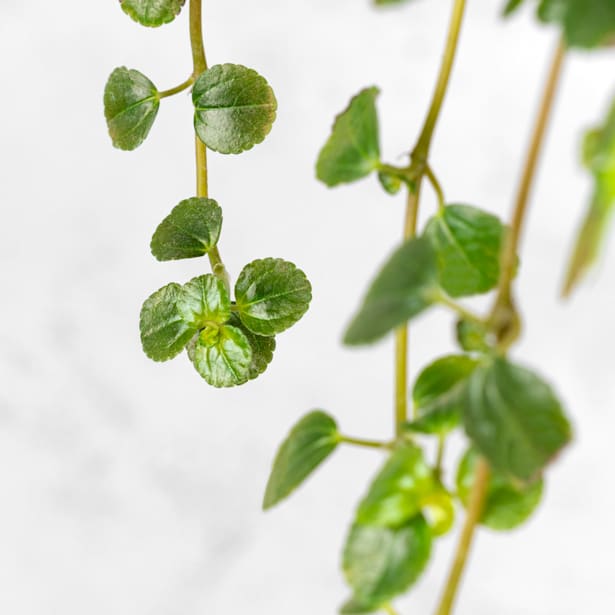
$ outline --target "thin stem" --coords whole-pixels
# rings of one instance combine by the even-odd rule
[[[181,92],[187,89],[192,86],[195,80],[194,75],[191,75],[187,80],[175,87],[170,89],[159,92],[159,98],[161,99],[169,97]]]
[[[491,315],[492,322],[498,320],[498,311],[502,314],[500,321],[507,315],[509,319],[514,308],[512,304],[511,287],[515,272],[518,250],[528,206],[530,194],[536,174],[539,159],[562,73],[565,56],[565,46],[560,41],[554,53],[529,147],[526,160],[515,203],[509,232],[503,250],[501,258],[501,272],[497,297]]]
[[[392,444],[391,442],[387,442],[370,440],[345,436],[341,435],[338,440],[342,443],[363,447],[369,448],[382,449],[387,449],[391,448]]]
[[[485,324],[484,320],[481,317],[467,309],[465,307],[449,298],[448,296],[442,293],[438,293],[434,298],[435,302],[436,302],[452,310],[462,318],[481,325]]]
[[[437,478],[441,480],[442,474],[443,466],[446,444],[446,436],[441,434],[438,435],[437,450],[435,468],[435,473]]]
[[[445,208],[445,199],[443,190],[438,180],[430,166],[426,164],[425,169],[425,175],[431,184],[436,194],[438,201],[438,205],[441,212]]]
[[[437,80],[437,84],[427,116],[417,144],[412,153],[411,157],[413,164],[418,160],[422,170],[418,174],[414,190],[408,190],[403,238],[408,239],[415,236],[422,181],[423,177],[427,170],[426,164],[433,135],[447,90],[455,57],[466,4],[465,0],[455,0],[447,37],[444,55]],[[408,410],[407,390],[408,386],[408,345],[409,337],[408,326],[404,325],[397,330],[395,336],[395,433],[400,436],[402,424],[407,420]]]
[[[202,30],[202,0],[190,0],[190,36],[194,70],[192,79],[196,80],[207,68]],[[197,197],[208,198],[208,191],[207,148],[197,135],[195,135],[196,171],[196,177]],[[229,279],[217,246],[208,252],[209,260],[214,274],[225,283],[226,287],[230,287]]]
[[[485,459],[480,459],[477,464],[475,478],[468,505],[467,515],[449,575],[436,615],[450,615],[456,598],[463,572],[467,562],[475,530],[482,514],[490,473],[489,467]]]

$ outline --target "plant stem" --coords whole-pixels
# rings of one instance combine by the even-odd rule
[[[515,203],[509,232],[501,255],[501,271],[497,296],[491,313],[490,320],[496,333],[506,348],[514,339],[513,334],[518,335],[519,325],[513,321],[517,315],[513,304],[511,288],[516,268],[517,255],[530,195],[537,169],[539,159],[562,73],[566,49],[561,41],[557,47],[552,60],[526,159]]]
[[[414,191],[408,191],[403,237],[407,240],[416,234],[416,228],[422,181],[424,175],[432,138],[447,90],[455,57],[466,4],[465,0],[455,0],[448,32],[445,50],[438,77],[436,87],[425,122],[416,146],[413,151],[411,157],[412,163],[418,162],[422,169],[418,174]],[[407,420],[408,410],[407,390],[408,386],[408,343],[409,337],[408,326],[404,325],[397,330],[395,336],[395,431],[398,436],[401,430],[401,425]]]
[[[445,204],[445,199],[443,190],[438,180],[430,166],[427,164],[425,167],[425,175],[431,184],[436,194],[440,211],[444,210]]]
[[[450,615],[458,591],[461,578],[467,562],[475,530],[482,514],[490,472],[487,462],[482,458],[477,462],[474,484],[470,496],[466,518],[449,575],[436,615]]]
[[[202,29],[202,0],[190,0],[190,36],[194,70],[192,76],[195,81],[207,68]],[[197,197],[208,198],[208,179],[207,156],[207,148],[197,135],[195,135]],[[223,281],[228,289],[230,285],[228,276],[217,246],[207,252],[214,275]]]
[[[350,437],[341,435],[338,440],[342,443],[363,447],[381,449],[386,449],[391,448],[391,443],[389,442],[376,441]]]
[[[191,75],[187,80],[175,87],[170,89],[159,92],[159,98],[161,99],[169,97],[181,92],[189,88],[193,84],[195,80],[194,75]]]
[[[484,325],[485,323],[481,317],[467,309],[465,307],[449,298],[448,296],[442,293],[438,293],[434,298],[434,301],[448,308],[457,314],[462,318],[477,324]]]

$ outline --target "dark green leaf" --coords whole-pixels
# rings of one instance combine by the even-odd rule
[[[437,283],[437,264],[434,251],[429,241],[424,238],[415,238],[405,242],[394,252],[373,281],[358,312],[347,329],[343,343],[350,345],[359,345],[374,342],[420,313],[433,304],[439,291]]]
[[[370,485],[368,492],[361,502],[357,512],[356,522],[365,525],[380,525],[390,527],[398,527],[417,515],[421,510],[421,503],[424,497],[432,492],[435,487],[435,483],[432,471],[426,463],[421,448],[410,444],[398,448],[393,451],[384,466]]]
[[[254,333],[267,336],[280,333],[296,323],[308,309],[311,298],[311,285],[304,273],[293,264],[281,259],[267,258],[254,261],[245,266],[238,278],[235,287],[236,305],[238,314],[244,325]]]
[[[215,324],[223,324],[229,320],[231,313],[231,303],[224,282],[211,274],[206,274],[194,278],[182,287],[183,292],[181,300],[177,305],[185,322],[198,329]]]
[[[495,530],[510,530],[524,523],[531,515],[540,503],[543,490],[543,483],[542,479],[526,484],[515,483],[497,471],[493,471],[490,475],[481,523]],[[467,506],[475,479],[475,468],[480,455],[473,449],[469,449],[463,457],[458,470],[456,481],[458,494],[463,504]]]
[[[265,79],[253,70],[241,65],[231,64],[224,64],[211,67],[200,75],[193,88],[193,100],[195,108],[195,129],[199,137],[208,148],[223,154],[237,154],[250,149],[256,144],[261,143],[270,131],[276,117],[277,103],[273,91]]]
[[[450,355],[437,360],[424,369],[417,378],[413,390],[413,398],[418,418],[405,425],[408,430],[423,433],[444,435],[457,427],[461,419],[464,392],[468,379],[479,363],[476,360],[464,355]]]
[[[499,279],[501,246],[504,233],[504,228],[497,217],[473,207],[462,205],[449,205],[429,221],[425,233],[431,240],[438,257],[440,283],[444,290],[453,297],[472,295],[486,292],[495,287]]]
[[[584,163],[593,175],[594,181],[594,194],[589,209],[581,226],[570,261],[564,285],[563,294],[568,296],[594,262],[602,244],[615,207],[615,102],[610,111],[603,125],[587,134],[584,145]]]
[[[488,341],[489,333],[484,325],[470,320],[460,319],[456,324],[456,334],[457,340],[461,348],[468,352],[478,352],[485,353],[490,351],[490,346]]]
[[[140,316],[140,328],[143,350],[148,357],[156,361],[164,361],[172,358],[181,352],[197,331],[196,327],[185,320],[178,305],[182,303],[184,296],[183,288],[179,284],[172,283],[155,292],[144,302]]]
[[[380,161],[379,130],[377,113],[375,102],[379,92],[378,88],[372,87],[363,90],[352,99],[349,105],[341,114],[337,116],[333,126],[331,135],[319,155],[316,170],[318,178],[328,186],[333,186],[343,183],[353,182],[366,176],[378,168]]]
[[[281,445],[276,455],[266,489],[263,504],[264,509],[270,508],[286,497],[297,487],[334,451],[340,441],[340,437],[335,420],[322,411],[313,411],[302,418],[293,428]]]
[[[362,611],[343,610],[343,612],[366,612],[376,610],[395,596],[404,592],[415,582],[424,569],[430,557],[432,540],[430,529],[422,515],[418,515],[399,528],[390,528],[381,526],[353,524],[347,539],[343,556],[343,567],[347,580],[353,591],[355,604],[362,605]]]
[[[186,0],[120,0],[122,8],[132,19],[145,26],[156,27],[173,21],[180,12]]]
[[[235,386],[243,384],[249,380],[252,361],[252,351],[247,338],[239,328],[230,325],[214,326],[210,325],[201,331],[199,335],[194,337],[187,347],[189,357],[198,373],[211,385],[218,388]]]
[[[493,362],[477,368],[470,377],[464,396],[464,420],[466,432],[480,453],[484,455],[493,467],[505,475],[524,481],[532,481],[553,457],[568,443],[571,437],[571,429],[558,400],[550,387],[535,374],[502,358],[496,358]]]
[[[269,364],[272,360],[274,351],[276,347],[276,342],[274,336],[261,336],[253,333],[243,325],[237,316],[233,314],[229,323],[241,330],[248,340],[252,351],[252,360],[249,371],[249,379],[254,379],[264,372]]]
[[[222,212],[215,200],[203,198],[190,198],[180,202],[160,224],[153,235],[150,246],[153,255],[160,261],[198,257],[204,255],[218,243],[222,221]]]
[[[121,67],[114,70],[107,81],[104,94],[104,108],[108,129],[114,146],[123,150],[133,150],[145,140],[157,115],[160,101],[158,92],[154,84],[146,77],[138,71]]]

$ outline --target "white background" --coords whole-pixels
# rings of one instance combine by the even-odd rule
[[[114,0],[57,2],[2,0],[0,7],[0,299],[0,612],[10,615],[125,615],[332,614],[347,595],[337,559],[355,505],[381,460],[378,452],[342,449],[291,500],[265,515],[259,507],[274,450],[294,420],[318,406],[334,414],[347,434],[389,438],[392,420],[392,343],[352,352],[341,348],[339,338],[368,281],[400,236],[403,200],[382,194],[374,179],[330,191],[314,180],[313,164],[335,114],[364,86],[379,84],[383,153],[392,162],[411,147],[429,102],[452,2],[425,0],[394,10],[374,11],[365,0],[209,0],[204,12],[209,63],[244,62],[267,77],[279,97],[279,117],[266,143],[239,157],[210,156],[211,195],[221,203],[225,217],[220,250],[232,275],[254,257],[280,256],[300,264],[314,283],[314,302],[303,322],[279,338],[275,360],[263,377],[241,388],[218,391],[206,386],[183,355],[168,364],[153,364],[141,352],[137,323],[141,300],[168,281],[183,282],[207,269],[206,260],[157,263],[148,252],[150,233],[174,205],[194,191],[191,103],[187,94],[165,101],[148,141],[133,154],[112,149],[102,115],[102,92],[107,75],[119,64],[142,70],[163,90],[183,81],[191,71],[186,13],[167,27],[151,31],[132,22]],[[527,329],[514,354],[555,383],[576,425],[576,440],[550,472],[544,506],[524,529],[507,535],[480,532],[457,615],[572,615],[609,612],[613,603],[612,436],[615,424],[613,363],[615,256],[611,250],[572,302],[556,299],[572,235],[592,188],[576,159],[581,131],[603,115],[613,87],[614,53],[571,56],[533,199],[518,285]],[[498,17],[501,1],[471,0],[451,89],[436,135],[432,160],[450,201],[468,202],[508,216],[540,85],[556,37],[553,31],[535,26],[529,13],[505,24]],[[436,313],[420,319],[412,334],[412,370],[453,348],[449,315]],[[453,536],[438,543],[434,560],[413,594],[397,603],[403,614],[432,612],[454,544]],[[433,212],[434,202],[427,189],[422,212]]]

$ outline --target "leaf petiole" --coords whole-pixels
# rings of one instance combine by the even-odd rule
[[[396,441],[385,442],[383,441],[377,441],[350,437],[339,434],[339,442],[356,446],[368,448],[383,449],[391,449]]]
[[[195,80],[194,75],[191,75],[187,80],[176,86],[167,90],[161,91],[158,95],[159,99],[161,99],[169,97],[179,93],[191,87]]]

